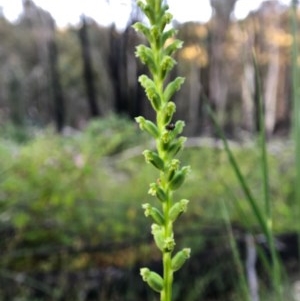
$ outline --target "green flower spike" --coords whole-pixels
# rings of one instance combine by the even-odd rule
[[[152,289],[160,294],[160,301],[172,301],[172,295],[173,273],[181,267],[190,255],[190,249],[186,248],[173,255],[176,246],[173,229],[173,224],[187,208],[188,200],[175,201],[175,190],[179,189],[184,182],[190,170],[189,166],[182,166],[177,156],[183,148],[186,138],[181,135],[184,128],[184,121],[174,121],[174,115],[176,111],[176,105],[172,100],[175,94],[181,87],[184,82],[184,78],[179,76],[173,80],[169,80],[170,72],[178,62],[171,56],[182,47],[182,42],[174,37],[176,33],[175,29],[165,29],[172,22],[172,16],[168,11],[168,6],[163,4],[164,0],[138,0],[137,4],[148,19],[150,26],[138,22],[133,27],[147,39],[148,45],[141,45],[137,46],[135,54],[149,69],[149,75],[140,75],[139,80],[156,115],[156,121],[148,120],[142,116],[137,117],[136,120],[142,130],[146,132],[155,140],[156,150],[147,150],[143,152],[146,162],[152,164],[157,170],[157,180],[150,184],[149,194],[156,197],[159,205],[159,209],[147,203],[142,206],[145,211],[145,215],[154,221],[151,230],[155,243],[162,254],[163,268],[163,275],[161,276],[151,271],[147,268],[141,268],[141,274],[143,279]]]

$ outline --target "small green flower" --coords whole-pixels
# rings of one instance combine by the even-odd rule
[[[172,118],[174,114],[176,111],[176,107],[175,103],[171,102],[168,102],[163,109],[163,122],[165,125],[169,124],[172,120]]]
[[[190,254],[191,250],[189,248],[185,248],[177,253],[172,259],[172,268],[174,272],[180,269],[182,266],[190,256]]]
[[[179,49],[182,48],[183,42],[177,39],[176,39],[166,47],[164,51],[165,51],[166,54],[171,56],[172,55]]]
[[[161,170],[165,169],[164,168],[164,161],[159,157],[158,153],[149,150],[145,150],[143,153],[144,156],[147,163],[150,163],[158,169]]]
[[[185,79],[182,77],[177,77],[177,78],[168,84],[164,92],[164,98],[166,102],[170,101],[172,97],[180,88],[183,83],[184,83]]]
[[[162,251],[164,251],[166,247],[164,232],[164,231],[163,227],[156,224],[152,224],[151,228],[151,232],[153,236],[157,247]]]
[[[151,183],[150,186],[150,188],[148,192],[150,195],[155,196],[162,202],[166,202],[168,199],[168,195],[162,187],[156,183]]]
[[[176,172],[173,178],[169,184],[169,186],[171,190],[175,190],[179,188],[183,183],[187,175],[190,171],[190,166],[185,166],[180,169],[180,170]]]
[[[169,213],[169,217],[172,222],[176,221],[179,216],[187,210],[187,206],[189,202],[188,200],[184,199],[182,199],[182,200],[174,204],[171,208]]]
[[[140,271],[140,273],[144,281],[148,283],[148,284],[153,290],[157,292],[161,292],[163,288],[163,280],[161,276],[156,273],[151,271],[147,268],[141,268]]]
[[[154,139],[159,138],[159,131],[157,127],[152,121],[148,120],[141,116],[135,118],[136,121],[139,125],[141,130],[148,132]]]
[[[142,205],[142,206],[145,211],[145,215],[146,217],[151,216],[155,223],[156,222],[159,226],[164,225],[165,221],[163,216],[159,209],[156,208],[147,203],[145,204]]]
[[[143,45],[139,45],[136,49],[136,56],[139,57],[142,63],[148,65],[149,69],[152,71],[150,72],[157,72],[157,68],[155,62],[154,55],[153,57],[153,52],[150,48]]]
[[[174,239],[173,234],[171,237],[167,237],[164,241],[164,246],[163,248],[164,252],[168,252],[169,253],[173,251],[176,244]]]
[[[184,144],[186,140],[186,137],[179,137],[178,139],[174,139],[174,141],[173,142],[169,144],[168,148],[166,150],[168,154],[169,157],[173,157],[177,155],[183,148]]]
[[[145,90],[147,97],[150,101],[153,108],[157,111],[160,109],[162,102],[161,97],[155,84],[149,77],[145,75],[141,75],[139,78],[139,82],[140,82],[142,86]]]
[[[180,161],[177,159],[172,159],[172,160],[168,167],[167,179],[169,182],[173,179],[175,175],[177,170],[178,170],[180,165]]]

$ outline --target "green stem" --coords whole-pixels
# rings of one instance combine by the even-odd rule
[[[173,277],[173,273],[171,267],[171,253],[169,252],[164,252],[163,257],[163,269],[164,269],[163,273],[164,285],[163,290],[161,293],[161,301],[171,301],[172,297],[172,289]]]
[[[163,259],[163,279],[164,283],[163,286],[163,290],[161,293],[161,301],[171,301],[172,299],[173,272],[171,265],[172,252],[168,251],[164,251],[162,261]],[[170,190],[168,193],[169,196],[167,202],[163,206],[163,212],[165,219],[165,225],[164,238],[167,239],[174,236],[173,229],[173,224],[171,220],[170,222],[169,216],[169,212],[171,208],[173,203],[173,198],[172,193]],[[165,189],[167,185],[166,176],[163,171],[160,178],[163,179],[164,183],[162,183]],[[158,150],[162,158],[165,158],[166,152]]]
[[[282,300],[281,278],[281,274],[278,256],[275,245],[272,220],[273,221],[271,201],[270,200],[269,175],[268,161],[267,154],[267,143],[265,123],[265,118],[263,100],[262,95],[261,82],[255,53],[254,50],[252,54],[255,71],[255,76],[256,84],[258,89],[259,125],[259,134],[260,138],[259,140],[261,152],[262,179],[263,183],[263,197],[265,204],[265,213],[264,213],[266,221],[266,233],[265,233],[270,250],[271,254],[272,268],[272,275],[273,285],[276,295],[277,300]]]

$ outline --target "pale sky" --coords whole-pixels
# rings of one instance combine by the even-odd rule
[[[65,26],[68,24],[74,24],[78,23],[80,15],[84,14],[94,19],[99,23],[105,25],[111,24],[113,20],[120,29],[126,25],[128,16],[130,11],[130,4],[132,0],[110,0],[110,5],[104,0],[33,0],[37,5],[50,12],[59,27]],[[211,9],[209,4],[209,0],[168,0],[170,11],[178,22],[191,21],[207,21],[211,15]],[[0,7],[2,6],[5,16],[10,20],[16,20],[22,9],[22,0],[0,0]],[[264,0],[238,0],[235,11],[235,16],[238,18],[244,18],[249,12],[249,11],[257,9]],[[291,0],[280,0],[280,3],[289,4]]]

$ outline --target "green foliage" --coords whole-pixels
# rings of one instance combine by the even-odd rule
[[[134,145],[143,137],[136,133],[136,128],[130,123],[121,118],[111,117],[104,121],[93,121],[83,134],[79,133],[69,137],[62,137],[54,135],[52,131],[47,132],[21,146],[5,143],[1,149],[1,169],[3,173],[0,184],[1,188],[0,205],[1,209],[0,224],[2,229],[14,228],[20,235],[16,235],[10,243],[20,247],[33,248],[37,246],[52,247],[56,245],[93,244],[95,242],[99,243],[99,238],[112,240],[122,238],[123,228],[118,225],[110,231],[111,223],[100,223],[101,219],[108,220],[107,214],[112,208],[108,208],[108,204],[113,205],[115,201],[105,195],[109,189],[116,189],[116,185],[112,188],[113,175],[107,175],[110,171],[109,165],[98,170],[97,166],[105,166],[106,157]],[[129,205],[123,204],[119,206],[130,211]],[[114,216],[121,215],[122,211],[117,211]]]
[[[82,132],[76,132],[67,137],[55,135],[52,129],[38,134],[26,143],[20,144],[10,140],[0,140],[0,235],[2,255],[0,261],[0,267],[15,271],[51,271],[61,266],[60,259],[65,249],[83,250],[87,247],[99,247],[99,253],[80,253],[67,257],[65,264],[68,270],[84,269],[101,264],[113,264],[122,267],[130,267],[138,262],[146,262],[157,259],[157,254],[144,230],[151,222],[142,216],[141,203],[148,203],[147,209],[151,218],[160,219],[153,210],[153,197],[145,195],[149,184],[156,176],[156,170],[150,165],[146,165],[140,153],[146,146],[145,138],[133,123],[120,117],[111,116],[104,120],[95,120]],[[175,227],[177,235],[176,243],[179,249],[187,245],[193,249],[191,256],[204,249],[207,239],[212,240],[216,245],[220,245],[220,237],[209,237],[200,231],[206,226],[222,224],[222,212],[220,208],[220,201],[225,200],[231,222],[259,231],[254,217],[231,168],[224,150],[208,146],[188,148],[181,155],[181,160],[190,162],[195,167],[187,182],[178,191],[177,197],[181,206],[171,209],[170,215],[177,215],[179,211],[185,211],[185,198],[189,199],[189,210],[179,217],[180,221]],[[293,150],[289,144],[273,142],[268,153],[270,173],[270,197],[274,203],[274,227],[277,232],[291,231],[298,229],[295,219],[294,187]],[[256,195],[260,196],[261,171],[258,165],[259,151],[254,145],[242,148],[236,147],[232,149],[242,171]],[[201,290],[205,289],[207,283],[216,277],[222,268],[218,263],[214,271],[207,271],[206,278],[197,278],[191,282],[190,300],[199,293],[200,287],[192,291],[192,286],[201,283]],[[177,275],[178,279],[189,279],[183,268]],[[113,252],[111,247],[105,249],[106,245],[123,247],[119,252]],[[176,282],[174,294],[176,300],[176,291],[184,289]],[[42,251],[43,257],[38,256]]]
[[[26,141],[29,139],[29,135],[27,130],[23,127],[19,127],[14,125],[10,123],[7,123],[1,127],[0,128],[0,134],[2,138],[2,139],[11,140],[21,143]]]

